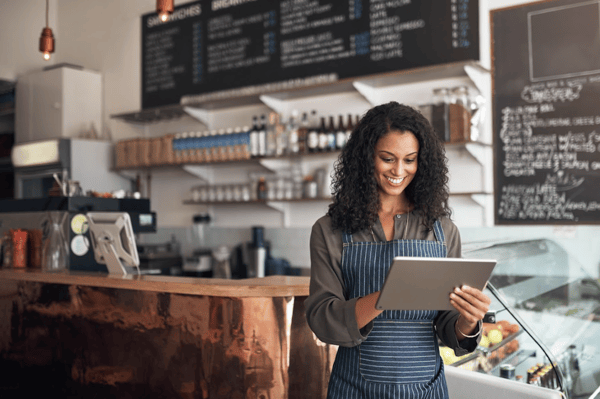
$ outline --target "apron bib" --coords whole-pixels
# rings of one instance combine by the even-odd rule
[[[354,347],[339,347],[329,383],[328,398],[334,399],[367,398],[412,399],[417,398],[448,399],[447,389],[433,322],[438,311],[387,311],[381,313],[373,322],[373,328],[368,337],[362,344]],[[447,257],[447,251],[444,241],[444,235],[440,221],[435,221],[434,228],[436,241],[420,240],[395,240],[383,242],[353,242],[351,235],[343,233],[342,268],[346,292],[346,299],[361,297],[380,290],[394,257],[401,256],[430,257]]]

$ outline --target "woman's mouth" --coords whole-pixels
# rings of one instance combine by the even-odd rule
[[[386,176],[387,180],[393,184],[399,184],[405,179],[403,178],[398,178],[396,179]]]

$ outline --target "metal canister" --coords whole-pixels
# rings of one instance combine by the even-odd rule
[[[512,380],[515,380],[515,367],[511,364],[504,364],[500,366],[500,377]]]

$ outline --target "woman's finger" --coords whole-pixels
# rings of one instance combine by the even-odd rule
[[[489,304],[487,305],[491,304],[491,299],[480,290],[477,289],[466,285],[464,285],[460,287],[460,291],[467,293],[483,302]]]
[[[457,303],[464,312],[468,313],[470,317],[468,318],[476,317],[480,320],[483,319],[489,308],[488,304],[469,294],[459,289],[455,289],[455,291],[450,294],[450,299]],[[466,313],[464,316],[467,317]]]

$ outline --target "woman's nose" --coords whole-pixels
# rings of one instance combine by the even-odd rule
[[[397,176],[401,176],[402,173],[404,168],[403,167],[402,162],[397,162],[393,167],[393,173]]]

